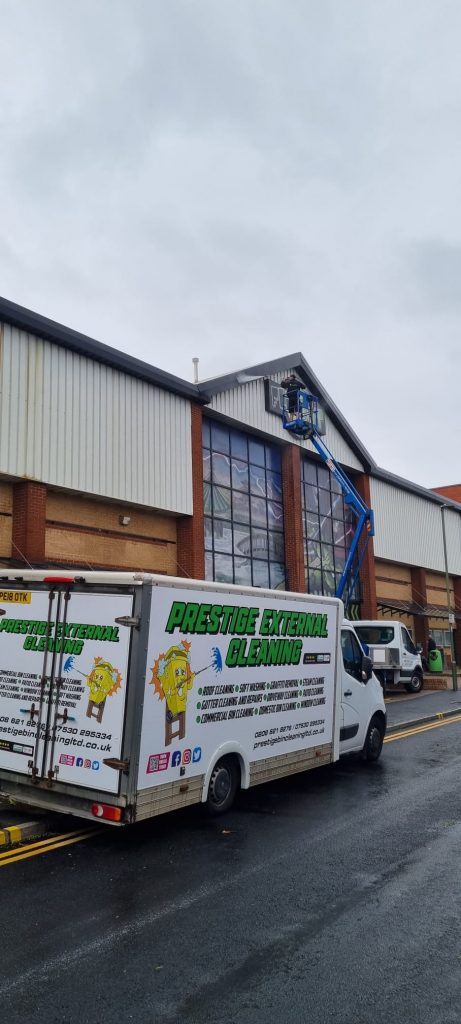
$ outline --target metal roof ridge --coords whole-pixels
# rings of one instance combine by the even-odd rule
[[[249,377],[266,377],[273,373],[284,371],[291,369],[296,370],[304,377],[306,383],[318,396],[322,400],[322,404],[330,418],[350,446],[354,453],[363,464],[366,472],[371,472],[376,465],[375,461],[328,393],[308,363],[302,352],[298,351],[285,356],[248,366],[236,371],[206,380],[203,384],[210,396],[245,383],[241,378],[245,374]]]

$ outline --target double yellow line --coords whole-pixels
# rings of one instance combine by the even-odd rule
[[[446,717],[441,712],[439,721],[427,723],[405,729],[385,737],[384,743],[389,743],[401,739],[406,738],[459,722],[461,721],[461,714]]]
[[[100,830],[94,827],[70,832],[53,837],[21,847],[16,847],[4,853],[0,854],[0,868],[9,864],[56,850],[95,836]]]
[[[102,831],[99,827],[88,827],[84,829],[76,830],[20,847],[16,847],[0,854],[0,867],[63,848],[93,837]],[[384,743],[390,743],[402,739],[407,738],[449,725],[461,722],[461,713],[453,716],[446,717],[441,713],[439,721],[422,724],[413,727],[405,728],[400,731],[385,737]]]

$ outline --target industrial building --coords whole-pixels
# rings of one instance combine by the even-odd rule
[[[461,490],[429,491],[378,467],[299,352],[194,385],[10,302],[0,298],[0,561],[6,567],[78,566],[84,568],[130,569],[319,593],[334,593],[353,533],[353,518],[334,479],[314,451],[311,442],[287,434],[281,418],[281,381],[293,372],[320,401],[325,414],[325,442],[374,513],[375,535],[366,552],[352,615],[364,618],[399,616],[425,648],[430,631],[449,657],[448,593],[455,622],[461,619]],[[446,583],[442,517],[446,530],[449,588]]]

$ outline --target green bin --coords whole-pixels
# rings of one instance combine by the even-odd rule
[[[429,672],[434,673],[442,673],[443,669],[443,659],[442,654],[440,650],[436,649],[429,652],[428,661],[428,666]]]

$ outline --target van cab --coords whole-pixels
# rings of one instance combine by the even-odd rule
[[[403,685],[409,693],[418,693],[423,688],[423,671],[420,653],[415,645],[407,628],[402,622],[391,620],[361,620],[354,624],[357,634],[362,645],[366,645],[375,672],[384,689],[389,685]]]
[[[362,752],[366,760],[377,760],[381,752],[386,726],[386,712],[382,688],[372,669],[372,661],[365,653],[351,624],[344,621],[341,628],[342,680],[340,742],[340,755],[355,752]]]

